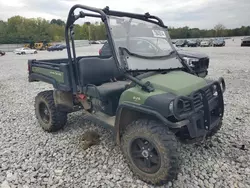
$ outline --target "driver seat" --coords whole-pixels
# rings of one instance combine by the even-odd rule
[[[126,89],[126,87],[129,83],[129,81],[120,81],[124,77],[122,73],[118,70],[114,60],[113,57],[106,58],[94,57],[82,57],[84,58],[79,59],[78,63],[80,82],[81,84],[84,88],[85,93],[90,96],[101,100],[105,100],[108,98],[113,97],[118,95],[120,97],[121,93]]]

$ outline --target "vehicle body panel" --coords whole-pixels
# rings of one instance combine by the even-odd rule
[[[148,77],[144,79],[142,79],[143,83],[148,81],[152,84],[155,89],[155,91],[150,93],[141,91],[142,90],[138,87],[134,87],[127,90],[123,92],[120,99],[120,103],[128,101],[133,101],[140,104],[143,104],[148,97],[165,93],[171,93],[177,95],[183,95],[185,96],[191,93],[192,91],[197,90],[203,87],[207,84],[205,80],[196,76],[190,74],[182,71],[171,71],[171,72],[164,74],[159,74]]]
[[[195,47],[199,46],[198,41],[196,40],[187,40],[187,46],[190,47]]]
[[[14,52],[16,54],[32,54],[37,53],[37,50],[32,49],[28,48],[18,48],[20,49],[15,49]]]
[[[241,42],[241,46],[250,46],[250,37],[244,37]]]
[[[183,39],[180,39],[175,42],[176,47],[185,47],[187,44],[188,46],[188,44],[187,40]]]
[[[6,54],[4,51],[0,50],[0,55],[2,56]]]
[[[218,38],[213,41],[213,46],[225,46],[225,40],[222,38]]]
[[[155,88],[159,89],[164,91],[173,93],[177,95],[187,95],[191,93],[193,91],[205,86],[207,82],[203,79],[188,73],[181,71],[171,71],[171,72],[164,74],[159,74],[143,79],[143,81],[150,81]]]
[[[211,46],[211,43],[207,40],[203,40],[202,42],[201,40],[200,46],[203,47],[207,47]]]
[[[42,74],[42,75],[52,77],[54,79],[55,79],[56,82],[60,83],[64,83],[64,76],[63,72],[49,69],[45,68],[37,67],[32,67],[32,72]]]
[[[144,104],[148,97],[156,95],[159,95],[167,92],[159,89],[155,89],[155,91],[150,93],[145,91],[142,91],[140,87],[136,86],[137,87],[133,87],[129,89],[128,89],[122,93],[122,94],[119,101],[120,104],[124,102],[133,102],[139,104]]]
[[[52,84],[55,89],[59,89],[63,91],[69,91],[72,89],[72,85],[70,84],[69,67],[68,62],[67,64],[68,59],[55,59],[51,60],[47,59],[49,60],[29,60],[28,62],[29,76],[29,82],[43,81],[47,83]]]
[[[58,44],[51,46],[46,49],[49,51],[61,51],[66,48],[66,46],[61,44]]]

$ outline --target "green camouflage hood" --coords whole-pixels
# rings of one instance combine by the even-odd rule
[[[148,92],[144,91],[138,86],[136,86],[125,91],[123,93],[120,98],[120,103],[124,102],[125,101],[134,102],[140,104],[144,104],[144,103],[149,97],[162,95],[163,94],[172,93],[176,95],[189,95],[190,93],[203,87],[206,85],[206,81],[202,78],[198,77],[182,71],[171,71],[171,72],[164,74],[160,74],[154,75],[144,79],[142,79],[142,83],[148,81],[152,84],[156,91],[152,92]]]
[[[167,92],[169,92],[173,93],[177,95],[187,95],[191,93],[193,91],[203,87],[207,84],[205,80],[201,78],[182,71],[173,71],[165,74],[158,74],[142,80],[145,81],[150,81],[150,82],[156,90],[157,89]]]

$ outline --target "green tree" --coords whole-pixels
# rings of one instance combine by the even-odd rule
[[[58,19],[53,19],[49,21],[42,18],[33,18],[29,19],[17,15],[10,18],[5,22],[5,21],[0,20],[0,43],[19,43],[42,42],[57,42],[65,40],[65,21]],[[171,38],[175,39],[180,38],[196,38],[203,37],[238,36],[243,36],[250,35],[250,26],[244,26],[237,28],[231,29],[227,29],[224,25],[219,23],[213,29],[209,29],[189,28],[188,26],[176,28],[172,27],[169,27],[169,31]],[[90,37],[90,40],[99,40],[106,39],[106,32],[105,25],[101,22],[95,22],[93,23],[87,22],[81,25],[76,24],[74,29],[75,35],[75,39],[80,40],[88,40]],[[138,28],[134,34],[136,37],[139,33]],[[145,31],[143,24],[140,28]],[[116,34],[120,34],[123,30],[122,30]],[[120,29],[119,27],[113,28],[114,29]]]
[[[52,19],[50,22],[50,24],[56,24],[60,26],[64,26],[65,24],[65,23],[63,20],[59,19]]]
[[[220,24],[215,25],[214,29],[215,31],[215,35],[216,37],[220,37],[225,36],[225,32],[226,28],[223,24],[219,23]]]

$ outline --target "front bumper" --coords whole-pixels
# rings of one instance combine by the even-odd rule
[[[250,41],[246,42],[242,42],[241,45],[242,46],[250,46]]]
[[[195,91],[188,96],[181,96],[177,97],[174,101],[173,108],[173,113],[176,119],[180,121],[184,120],[188,120],[187,128],[191,137],[193,138],[202,136],[219,124],[224,114],[224,103],[223,94],[226,88],[225,86],[225,82],[223,78],[219,78],[219,80],[211,82],[206,86],[202,88],[197,91]]]

